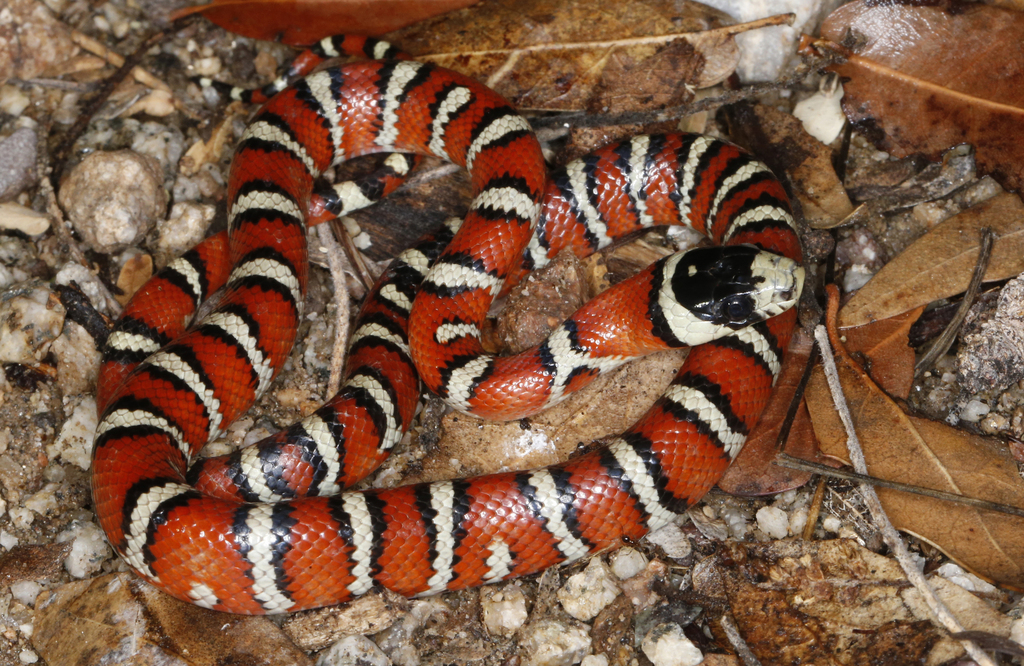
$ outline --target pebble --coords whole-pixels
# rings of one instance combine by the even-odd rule
[[[581,666],[608,666],[609,662],[608,658],[602,654],[596,655],[586,655],[581,662]]]
[[[38,582],[30,580],[25,580],[10,584],[10,590],[14,598],[26,606],[33,607],[38,596],[43,588]]]
[[[692,552],[692,547],[689,540],[680,527],[674,523],[670,523],[647,535],[647,540],[653,544],[659,546],[669,558],[677,560],[687,558]]]
[[[1000,591],[995,586],[983,580],[977,576],[966,571],[958,565],[952,562],[947,562],[936,569],[935,573],[969,591],[984,594],[996,594]]]
[[[975,423],[990,412],[990,407],[985,403],[975,399],[971,399],[967,404],[962,411],[960,415],[960,419],[967,422]]]
[[[19,653],[19,658],[22,663],[29,664],[33,664],[39,662],[39,657],[33,650],[29,649],[24,649]]]
[[[610,567],[613,574],[620,580],[627,580],[642,572],[647,565],[647,558],[641,553],[635,549],[627,546],[620,549],[611,555],[610,560]]]
[[[0,528],[0,547],[9,551],[19,544],[20,540],[15,536]]]
[[[521,588],[517,585],[512,584],[502,588],[486,587],[481,589],[480,594],[483,622],[490,635],[509,637],[515,634],[523,625],[528,617],[526,598]]]
[[[29,236],[37,236],[47,231],[50,226],[50,218],[46,215],[12,202],[0,203],[0,229],[19,231]]]
[[[1011,626],[1010,634],[1009,638],[1019,644],[1024,645],[1024,618],[1019,618],[1014,620]]]
[[[80,324],[69,320],[65,322],[62,333],[53,343],[51,348],[57,359],[57,382],[64,396],[80,395],[94,390],[98,375],[98,371],[102,355],[94,339]]]
[[[769,537],[775,539],[782,539],[789,535],[789,518],[785,511],[772,506],[766,506],[759,509],[756,514],[757,523],[760,530]]]
[[[704,658],[702,652],[685,635],[682,628],[677,623],[671,622],[657,625],[649,632],[642,642],[641,649],[654,666],[697,666]]]
[[[82,579],[100,571],[103,561],[111,557],[112,553],[107,543],[103,532],[96,523],[75,521],[69,528],[57,536],[56,541],[60,543],[72,541],[72,547],[64,562],[65,567],[72,577]]]
[[[47,483],[40,490],[26,498],[23,503],[24,507],[31,510],[43,518],[56,516],[59,506],[55,493],[61,489],[61,485],[57,483]]]
[[[113,253],[138,244],[166,213],[167,194],[163,187],[163,170],[156,159],[129,150],[113,151],[100,151],[87,156],[71,173],[61,186],[59,200],[72,224],[86,245],[100,253]]]
[[[27,128],[19,128],[0,142],[0,201],[10,200],[36,181],[37,141],[37,136],[34,130]]]
[[[320,655],[316,662],[317,666],[391,666],[392,662],[374,642],[364,636],[352,635],[341,639]]]
[[[589,653],[591,646],[591,638],[585,628],[554,620],[541,620],[530,625],[525,629],[520,643],[525,653],[525,666],[572,666],[580,662]]]
[[[0,295],[0,361],[8,363],[34,364],[40,362],[49,351],[51,343],[60,335],[64,319],[64,308],[50,290],[37,281],[13,286]]]
[[[91,271],[77,262],[72,261],[63,265],[55,277],[54,282],[59,285],[69,286],[73,283],[83,292],[93,306],[101,313],[111,315],[106,299],[107,290],[98,277]]]
[[[828,515],[822,521],[822,528],[827,532],[833,534],[838,533],[842,526],[841,520],[837,516]]]
[[[823,87],[827,81],[835,81],[826,77],[822,79],[822,85],[816,93],[802,100],[795,105],[793,115],[800,120],[806,132],[826,145],[831,144],[839,135],[846,123],[846,118],[841,105],[843,90],[841,84],[837,83],[835,88],[827,89]]]
[[[92,447],[98,420],[97,415],[97,406],[94,397],[89,396],[81,398],[74,408],[69,418],[65,421],[53,443],[46,446],[46,453],[50,460],[60,459],[65,463],[73,464],[86,471],[90,468]]]
[[[593,557],[585,570],[570,577],[556,595],[567,613],[578,620],[588,621],[595,617],[618,596],[620,589],[608,568],[600,557]]]
[[[215,214],[215,206],[186,201],[173,204],[167,220],[159,224],[157,244],[157,267],[162,268],[170,261],[203,240]]]

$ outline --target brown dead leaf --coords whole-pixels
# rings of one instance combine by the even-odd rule
[[[1017,136],[1024,121],[1024,13],[971,3],[948,2],[928,3],[869,2],[862,0],[841,7],[828,17],[820,30],[823,38],[845,45],[834,49],[850,55],[845,63],[832,68],[848,80],[844,85],[843,107],[850,121],[862,127],[876,144],[898,157],[922,151],[935,160],[940,152],[963,141],[975,145],[980,170],[991,174],[1008,189],[1024,188],[1024,142],[1007,138]]]
[[[123,307],[135,293],[152,275],[154,266],[152,257],[147,254],[140,254],[129,259],[123,266],[117,278],[116,285],[120,293],[114,297]]]
[[[521,109],[576,110],[604,113],[640,110],[684,103],[693,96],[688,87],[701,88],[719,83],[733,72],[739,55],[732,36],[748,28],[733,25],[726,15],[694,2],[678,2],[674,0],[645,0],[625,3],[594,0],[560,3],[549,0],[486,0],[477,6],[417,24],[385,36],[419,58],[455,69],[487,83]]]
[[[196,666],[227,664],[273,666],[311,666],[313,662],[268,618],[230,615],[206,609],[171,598],[129,572],[69,583],[52,591],[44,591],[37,602],[32,640],[34,646],[49,666],[87,666],[103,664],[128,664],[181,663]]]
[[[841,310],[839,325],[843,328],[862,325],[902,313],[938,299],[950,297],[965,290],[977,260],[981,228],[989,227],[995,235],[991,259],[984,280],[989,281],[1005,279],[1024,271],[1024,206],[1017,195],[1002,193],[941,223],[916,241],[879,271]]]
[[[801,329],[796,332],[788,350],[781,372],[766,408],[743,448],[717,485],[723,490],[734,495],[762,495],[778,493],[804,485],[813,474],[770,464],[777,454],[776,441],[797,386],[807,365],[813,343],[811,336]],[[807,409],[802,400],[783,450],[786,454],[808,461],[821,462]]]
[[[867,464],[869,474],[877,477],[1024,508],[1024,484],[1005,446],[993,439],[970,434],[944,424],[908,415],[872,381],[838,341],[833,318],[829,325],[839,376]],[[1017,517],[878,487],[879,497],[893,525],[936,546],[958,563],[982,577],[1016,589],[1024,588],[1024,519]],[[846,433],[835,410],[823,371],[818,367],[813,374],[805,397],[822,453],[847,462]]]
[[[192,176],[198,173],[203,166],[209,163],[217,163],[221,158],[228,141],[233,139],[233,126],[237,116],[249,113],[241,103],[234,102],[227,107],[224,113],[224,118],[213,128],[209,140],[205,141],[199,140],[190,147],[179,162],[179,171],[186,176]]]
[[[963,653],[959,643],[948,638],[930,622],[931,615],[917,591],[909,586],[899,563],[868,550],[847,539],[820,542],[780,541],[762,544],[730,543],[722,552],[695,565],[692,576],[695,591],[726,605],[745,641],[763,665],[816,664],[826,665],[867,664],[901,666],[908,663],[941,664]],[[937,576],[929,579],[941,599],[955,609],[962,624],[1007,637],[1012,621],[966,590]],[[717,621],[709,624],[716,631]]]
[[[908,339],[910,329],[924,311],[924,305],[913,310],[884,320],[879,320],[863,326],[841,329],[847,351],[853,356],[862,355],[867,359],[870,376],[878,385],[890,395],[905,400],[909,395],[913,382],[916,357],[914,349],[909,346]]]
[[[853,207],[845,189],[834,170],[831,149],[807,133],[802,124],[796,117],[767,105],[737,104],[729,109],[731,137],[766,162],[773,172],[787,177],[793,195],[800,203],[804,219],[814,228],[832,228],[852,212]]]

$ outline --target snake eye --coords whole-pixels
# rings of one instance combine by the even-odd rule
[[[738,295],[727,298],[723,304],[722,311],[725,316],[730,322],[741,323],[745,323],[749,321],[754,309],[754,305],[752,299],[745,295]]]

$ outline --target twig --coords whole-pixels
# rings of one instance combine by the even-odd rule
[[[126,62],[125,58],[96,40],[74,29],[71,34],[72,41],[87,51],[101,58],[115,67],[122,67]],[[171,89],[165,82],[138,66],[133,66],[130,71],[131,74],[136,81],[151,88],[161,90],[170,93]]]
[[[994,240],[994,234],[990,228],[986,227],[981,229],[981,237],[978,258],[968,286],[963,298],[954,316],[942,333],[918,362],[915,367],[915,382],[922,373],[933,365],[937,359],[946,353],[951,346],[974,301],[988,267]]]
[[[809,507],[807,519],[801,537],[803,540],[808,541],[812,539],[815,526],[817,522],[824,496],[826,485],[824,476],[820,476],[818,482],[815,492]]]
[[[317,237],[325,251],[333,284],[336,309],[335,318],[335,333],[331,356],[330,373],[327,391],[328,397],[336,394],[340,387],[346,354],[349,330],[351,298],[346,284],[345,271],[344,251],[332,232],[331,225],[320,224],[316,227]]]
[[[340,238],[340,243],[353,272],[363,284],[367,291],[372,289],[375,279],[362,254],[355,246],[351,236],[345,227],[343,219],[335,218],[330,221],[335,239]]]
[[[974,507],[995,512],[1024,517],[1024,509],[1010,505],[1002,504],[910,484],[887,480],[864,474],[834,468],[824,465],[799,459],[780,452],[773,461],[773,464],[792,469],[812,472],[828,477],[871,484],[876,487],[883,487]]]
[[[535,130],[552,127],[596,127],[638,124],[647,124],[672,120],[752,98],[763,93],[791,87],[802,81],[810,70],[802,68],[793,76],[780,82],[755,83],[717,96],[707,97],[695,102],[652,111],[609,114],[592,114],[584,112],[575,112],[530,118],[530,123]]]
[[[910,554],[905,543],[889,520],[873,487],[867,483],[862,483],[860,487],[862,496],[884,540],[907,576],[928,606],[936,620],[950,633],[963,632],[964,628],[939,598],[911,559]],[[867,474],[866,461],[847,405],[825,327],[820,325],[815,328],[815,337],[819,344],[825,373],[837,412],[847,433],[847,444],[851,460],[856,471],[862,474]],[[972,641],[962,640],[961,644],[970,657],[980,666],[995,666],[995,662]]]
[[[732,617],[725,613],[721,618],[720,623],[730,643],[735,650],[745,666],[761,666],[761,662],[757,658],[742,637]]]
[[[615,47],[667,43],[680,39],[688,39],[689,33],[668,34],[610,40],[574,42],[545,43],[522,46],[511,49],[496,49],[473,51],[463,51],[447,53],[422,54],[417,56],[417,60],[435,61],[443,58],[484,56],[508,54],[512,58],[518,58],[521,54],[533,52],[611,48]],[[702,39],[709,39],[715,37],[725,38],[748,31],[764,27],[782,25],[793,25],[796,15],[791,12],[767,17],[748,22],[734,24],[704,31],[699,34]]]

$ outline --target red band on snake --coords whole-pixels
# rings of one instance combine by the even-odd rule
[[[93,490],[96,513],[113,547],[138,573],[175,597],[236,614],[288,612],[346,601],[378,585],[412,596],[474,586],[535,572],[637,538],[702,497],[724,471],[762,411],[796,319],[791,307],[802,285],[799,246],[783,189],[766,167],[730,144],[696,135],[643,136],[607,147],[562,169],[548,182],[539,148],[527,123],[496,94],[460,74],[410,61],[359,62],[315,73],[273,98],[254,118],[235,153],[228,186],[230,241],[216,235],[166,268],[139,292],[110,336],[98,396],[102,414],[94,454]],[[280,369],[294,340],[307,282],[305,220],[315,178],[334,162],[382,150],[438,155],[468,168],[476,195],[462,228],[444,248],[446,231],[401,255],[368,297],[353,332],[347,383],[337,397],[302,422],[256,446],[187,469],[193,455],[247,409]],[[664,397],[630,430],[589,454],[546,469],[362,492],[339,492],[373,470],[408,429],[419,397],[416,376],[457,408],[496,418],[517,418],[552,404],[630,355],[709,340],[734,332],[695,349]],[[665,259],[587,305],[539,347],[507,360],[482,355],[478,331],[502,283],[568,246],[585,255],[639,226],[684,222],[725,246]],[[226,287],[213,313],[186,329],[183,322],[210,293]]]

